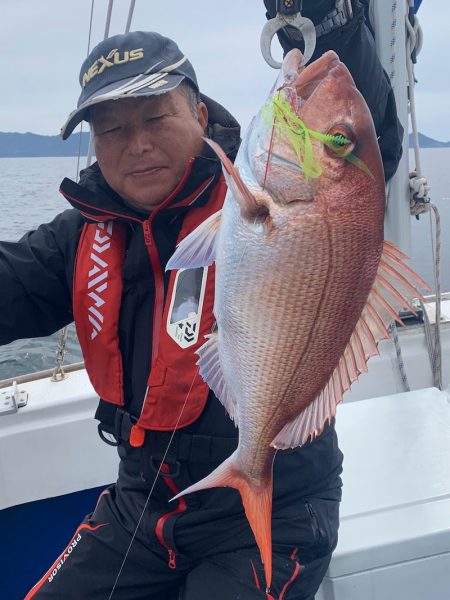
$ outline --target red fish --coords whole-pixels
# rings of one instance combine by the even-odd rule
[[[366,371],[368,358],[377,354],[378,341],[389,337],[388,326],[397,317],[399,308],[410,307],[410,299],[421,295],[415,286],[427,286],[404,262],[405,256],[383,237],[385,193],[382,163],[373,122],[366,104],[347,70],[334,52],[328,52],[306,68],[300,67],[301,53],[295,49],[286,56],[279,80],[245,136],[234,167],[217,145],[211,142],[222,162],[229,189],[222,211],[211,217],[181,243],[167,267],[172,268],[192,268],[216,263],[215,315],[218,327],[198,352],[200,372],[239,428],[239,445],[235,452],[206,478],[185,490],[184,494],[211,487],[228,486],[238,489],[262,556],[268,589],[271,582],[271,535],[272,465],[276,450],[299,446],[318,435],[332,418],[344,394],[362,371]]]

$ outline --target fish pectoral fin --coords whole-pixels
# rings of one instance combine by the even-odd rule
[[[390,242],[385,241],[377,273],[365,306],[347,345],[329,380],[316,399],[303,410],[297,418],[286,424],[272,442],[272,446],[278,449],[293,448],[305,444],[309,439],[313,439],[322,432],[326,422],[335,417],[337,404],[341,402],[345,393],[358,378],[361,373],[367,371],[367,362],[371,357],[379,354],[378,345],[381,340],[390,338],[389,327],[393,320],[401,321],[398,315],[399,309],[406,308],[414,312],[410,299],[422,297],[418,287],[429,288],[427,283],[405,264],[404,259],[408,258]]]
[[[218,335],[215,331],[207,336],[207,340],[198,350],[199,359],[197,363],[199,370],[201,376],[223,405],[230,417],[238,427],[238,422],[237,403],[231,391],[226,383],[220,361]]]
[[[239,205],[241,210],[242,217],[249,220],[252,220],[259,216],[265,217],[268,213],[267,206],[258,203],[243,181],[237,169],[217,143],[210,139],[204,138],[215,152],[222,163],[222,169],[228,188]]]
[[[215,247],[216,237],[220,224],[222,212],[221,209],[209,217],[179,243],[176,250],[167,263],[166,270],[179,269],[189,269],[210,266],[215,260]]]

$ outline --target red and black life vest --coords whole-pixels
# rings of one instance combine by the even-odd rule
[[[163,274],[157,249],[152,237],[151,226],[156,213],[167,205],[165,201],[142,225],[155,281],[155,296],[153,322],[152,363],[147,383],[147,389],[140,416],[132,431],[131,445],[141,445],[147,429],[166,431],[189,425],[199,417],[207,400],[209,389],[198,373],[196,352],[212,329],[214,322],[213,308],[214,296],[214,266],[202,269],[200,293],[193,307],[192,318],[179,319],[175,313],[180,276],[189,272],[171,271],[168,289],[165,299]],[[120,406],[124,405],[123,369],[118,334],[120,307],[123,289],[122,272],[126,242],[126,224],[115,220],[106,220],[102,222],[85,224],[79,241],[74,278],[73,306],[76,329],[85,360],[85,366],[94,389],[102,400]],[[207,204],[189,211],[184,219],[178,242],[190,233],[209,216],[221,209],[226,192],[226,184],[221,176],[212,191]],[[189,205],[199,190],[173,207]]]

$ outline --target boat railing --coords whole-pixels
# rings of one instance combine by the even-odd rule
[[[42,370],[43,371],[34,372],[12,377],[7,379],[0,380],[0,389],[12,386],[16,382],[17,384],[21,383],[25,383],[42,379],[50,378],[53,376],[54,370],[53,368]],[[64,370],[65,374],[73,372],[84,369],[85,365],[84,361],[80,362],[74,363],[64,366]],[[55,380],[56,383],[61,380]]]

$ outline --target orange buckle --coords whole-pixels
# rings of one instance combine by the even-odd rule
[[[129,442],[130,445],[135,448],[139,448],[143,446],[145,439],[146,434],[146,430],[143,429],[136,424],[131,427]]]

